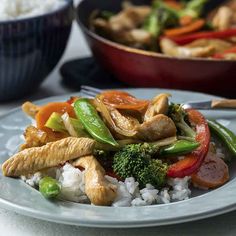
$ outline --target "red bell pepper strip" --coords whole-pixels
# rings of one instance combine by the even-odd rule
[[[78,100],[80,98],[76,96],[73,96],[69,98],[66,102],[71,105],[72,104]]]
[[[180,178],[191,175],[192,174],[197,171],[203,162],[208,152],[210,140],[210,133],[208,125],[206,120],[202,114],[198,111],[193,109],[189,109],[185,111],[187,111],[189,120],[192,126],[196,128],[196,138],[195,136],[196,141],[200,143],[200,145],[196,150],[189,154],[185,156],[185,158],[171,165],[170,166],[168,170],[167,175],[174,178],[178,177]]]
[[[216,53],[218,54],[213,55],[213,58],[220,59],[224,59],[227,54],[235,54],[235,58],[236,56],[236,47],[232,47],[232,48],[226,50],[221,53]]]
[[[236,28],[232,29],[230,29],[222,31],[217,31],[201,32],[190,34],[182,36],[174,37],[167,37],[170,39],[177,43],[177,44],[182,45],[189,43],[190,43],[195,40],[200,39],[223,39],[228,38],[234,36],[236,36]]]

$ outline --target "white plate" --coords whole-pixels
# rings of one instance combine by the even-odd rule
[[[119,208],[94,206],[62,201],[48,201],[36,190],[30,187],[20,180],[11,178],[4,177],[0,173],[0,206],[7,209],[12,210],[21,214],[45,220],[67,224],[94,227],[110,227],[117,228],[140,227],[163,225],[191,221],[221,214],[236,209],[236,181],[234,178],[236,175],[236,163],[232,162],[230,166],[231,180],[222,187],[212,191],[206,192],[194,191],[194,197],[188,200],[174,203],[141,207],[127,207]],[[4,162],[17,148],[22,140],[20,141],[19,137],[23,132],[24,128],[31,123],[31,120],[24,115],[19,107],[18,108],[1,117],[0,122],[0,163]],[[204,100],[213,98],[212,96],[198,93],[178,91],[151,89],[130,89],[129,92],[140,98],[148,99],[161,92],[167,92],[172,94],[172,101],[181,103],[192,100]],[[225,121],[229,128],[236,132],[236,112],[231,112],[216,111],[212,112],[206,112],[205,115],[212,118],[221,119]],[[69,95],[40,100],[36,104],[43,104],[52,101],[64,101],[68,99]]]

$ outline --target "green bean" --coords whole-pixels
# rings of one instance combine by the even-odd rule
[[[165,156],[179,156],[184,155],[191,152],[200,146],[198,142],[193,142],[185,140],[179,140],[174,143],[166,147],[161,148],[159,152],[159,155],[164,157]]]
[[[228,148],[231,152],[232,154],[236,155],[236,135],[230,130],[224,126],[214,120],[208,120],[208,124],[211,131],[216,134],[216,136],[220,138]]]
[[[39,190],[44,197],[49,198],[53,198],[57,197],[60,192],[61,188],[60,185],[57,180],[54,179],[50,177],[45,177],[41,179],[39,183]]]
[[[84,98],[80,98],[82,99],[77,100],[74,105],[74,108],[76,115],[83,125],[84,127],[93,138],[99,142],[106,143],[107,143],[115,147],[119,145],[115,140],[109,130],[104,123],[98,114],[96,110],[89,101],[89,99]]]

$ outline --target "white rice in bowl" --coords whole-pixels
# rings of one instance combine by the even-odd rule
[[[169,178],[167,182],[167,187],[159,189],[154,188],[151,184],[147,184],[145,188],[139,189],[139,183],[132,177],[126,178],[124,182],[119,181],[115,178],[109,176],[105,176],[108,181],[117,186],[117,195],[112,205],[114,207],[144,206],[156,204],[166,204],[172,202],[185,200],[189,198],[191,194],[189,187],[190,177],[178,178]],[[28,184],[33,187],[38,187],[39,181],[43,176],[48,175],[52,177],[57,179],[61,185],[61,192],[59,198],[62,199],[80,203],[90,203],[88,198],[85,193],[84,176],[84,172],[78,169],[67,163],[63,167],[59,168],[54,168],[50,169],[50,171],[42,173],[43,172],[38,172],[31,176],[24,177],[23,175],[22,179]]]
[[[64,0],[0,0],[0,21],[12,20],[17,19],[24,18],[41,15],[55,10],[58,9],[64,5],[65,5],[66,1]]]

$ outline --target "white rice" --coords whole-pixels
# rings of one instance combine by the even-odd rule
[[[53,11],[59,8],[65,4],[65,0],[0,0],[0,19],[1,21],[17,19],[21,18],[25,18],[35,16],[42,15],[49,12]]]
[[[172,202],[178,201],[185,200],[189,198],[191,194],[189,187],[190,177],[178,178],[172,178],[168,179],[167,183],[169,187],[168,188],[156,189],[150,184],[147,184],[145,188],[139,190],[139,183],[135,181],[134,177],[126,178],[124,182],[118,180],[109,176],[105,176],[108,181],[117,186],[117,195],[112,205],[114,207],[144,206],[156,204],[166,204]],[[37,187],[40,179],[45,175],[49,175],[55,178],[60,182],[61,186],[61,192],[59,198],[62,199],[80,203],[89,203],[89,200],[85,193],[84,176],[84,172],[78,169],[67,163],[62,167],[56,169],[56,175],[54,170],[46,173],[42,173],[38,172],[31,176],[25,177],[21,177],[25,182],[31,186]]]
[[[179,201],[188,199],[191,194],[191,192],[189,188],[188,189],[190,177],[186,176],[187,177],[181,178],[170,179],[169,178],[168,183],[172,188],[173,189],[169,191],[170,197],[172,201]]]
[[[139,206],[144,206],[156,204],[166,204],[172,202],[184,200],[188,199],[190,197],[191,193],[189,186],[190,177],[178,178],[172,178],[168,179],[169,188],[164,188],[159,190],[154,188],[151,184],[147,184],[146,187],[140,190],[138,186],[140,185],[135,181],[134,177],[126,178],[124,182],[120,181],[118,183],[117,179],[113,178],[109,176],[106,176],[107,180],[116,185],[117,187],[117,196],[112,205],[112,206],[116,207]]]
[[[80,202],[84,203],[85,202],[89,202],[89,201],[85,193],[84,178],[84,173],[77,168],[75,168],[71,165],[66,163],[63,167],[58,170],[56,179],[57,178],[61,185],[61,192],[59,197],[63,199],[76,202]]]
[[[35,174],[27,177],[25,176],[21,176],[21,179],[25,182],[32,187],[35,187],[39,185],[39,182],[42,177],[43,177],[41,172],[36,172]]]

